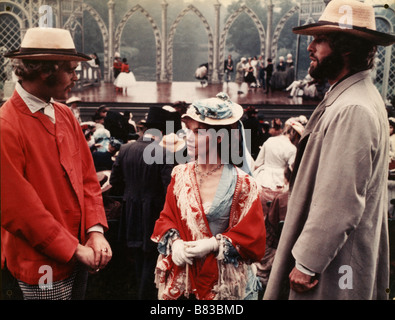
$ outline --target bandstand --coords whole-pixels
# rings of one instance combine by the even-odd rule
[[[230,15],[226,15],[225,7],[220,0],[207,3],[199,2],[186,2],[185,7],[180,10],[174,19],[169,17],[168,11],[173,5],[171,0],[156,1],[157,7],[148,6],[144,0],[138,1],[120,17],[115,15],[116,8],[124,0],[108,0],[106,16],[100,15],[93,1],[75,0],[1,0],[0,4],[0,53],[17,48],[27,29],[44,23],[48,24],[48,19],[43,22],[44,18],[50,16],[50,26],[69,29],[79,50],[84,48],[84,14],[89,14],[100,30],[101,39],[96,40],[102,44],[103,52],[99,52],[103,62],[101,76],[103,83],[111,83],[113,79],[112,65],[115,52],[122,52],[121,42],[126,23],[140,14],[150,23],[155,43],[155,79],[157,83],[173,83],[174,39],[181,22],[192,14],[198,18],[207,35],[208,84],[223,84],[223,63],[227,53],[226,46],[230,28],[241,15],[248,15],[259,33],[260,53],[265,58],[277,59],[279,40],[285,25],[290,18],[297,16],[299,25],[316,22],[329,0],[294,0],[290,9],[286,12],[282,12],[282,17],[274,22],[273,13],[277,7],[276,0],[266,0],[263,5],[266,9],[266,17],[261,17],[244,2],[240,1],[238,7]],[[375,82],[384,99],[391,99],[395,92],[395,58],[394,45],[378,50]],[[365,0],[373,3],[376,14],[376,23],[379,31],[395,32],[395,3],[388,5],[386,1],[376,0]],[[88,77],[96,72],[93,67],[86,63],[81,65],[80,80],[77,89],[82,90],[99,84]],[[8,60],[1,57],[0,87],[3,92],[6,87],[6,82],[10,80],[10,64]],[[306,59],[305,46],[300,37],[295,35],[294,40],[297,44],[294,61],[297,72],[301,59]],[[208,19],[203,12],[210,10],[214,19]],[[160,10],[160,21],[154,20]]]

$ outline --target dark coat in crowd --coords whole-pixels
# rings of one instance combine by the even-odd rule
[[[140,138],[135,142],[126,144],[122,146],[113,167],[110,182],[111,185],[124,190],[123,197],[124,207],[120,222],[120,234],[121,240],[126,240],[127,247],[141,248],[145,251],[157,251],[156,246],[150,239],[155,223],[159,216],[164,204],[167,187],[170,182],[173,165],[165,163],[165,153],[162,147],[158,143],[147,140],[145,136]],[[159,159],[159,163],[147,164],[147,155],[152,159]],[[153,151],[148,154],[143,152],[146,148]],[[162,150],[163,156],[157,154],[158,150]]]

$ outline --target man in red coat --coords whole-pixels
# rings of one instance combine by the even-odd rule
[[[80,299],[84,296],[88,271],[97,272],[106,266],[112,255],[110,246],[103,234],[108,228],[99,184],[90,152],[80,126],[67,106],[57,102],[53,99],[66,100],[77,78],[75,71],[79,61],[87,61],[89,57],[76,51],[70,33],[66,30],[51,28],[34,28],[27,31],[19,50],[7,53],[5,56],[13,59],[16,74],[19,78],[14,94],[0,109],[1,133],[1,255],[2,269],[7,269],[17,280],[25,299]]]

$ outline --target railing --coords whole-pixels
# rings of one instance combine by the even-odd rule
[[[79,65],[76,70],[76,74],[77,74],[79,80],[75,83],[75,88],[74,86],[73,90],[78,91],[90,86],[100,86],[101,82],[101,71],[99,66],[93,66],[87,62],[83,61],[79,64]]]

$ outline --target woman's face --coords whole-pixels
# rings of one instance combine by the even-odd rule
[[[187,128],[186,133],[186,138],[188,155],[193,159],[198,159],[202,163],[206,163],[212,159],[215,164],[217,160],[217,150],[218,138],[214,130],[209,128],[203,124],[189,118],[185,123]]]

